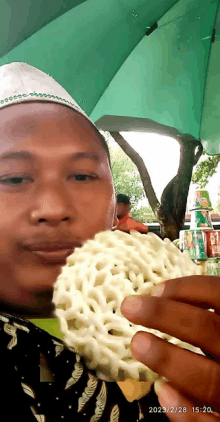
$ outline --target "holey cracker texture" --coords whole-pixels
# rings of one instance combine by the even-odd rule
[[[54,285],[53,301],[56,309],[55,313],[59,320],[60,330],[64,336],[63,340],[66,345],[74,349],[83,359],[88,368],[95,370],[98,377],[107,381],[122,381],[126,379],[133,379],[143,381],[155,381],[159,376],[132,356],[130,346],[132,338],[137,331],[145,331],[167,340],[171,343],[203,355],[200,349],[190,345],[175,338],[156,330],[133,324],[124,317],[120,311],[120,307],[124,298],[129,295],[150,295],[152,287],[169,279],[192,275],[201,274],[201,269],[191,261],[186,252],[182,252],[168,239],[161,240],[158,236],[152,233],[144,234],[134,231],[129,234],[118,231],[107,231],[96,234],[93,240],[87,240],[81,248],[76,248],[73,254],[67,258],[67,262]]]

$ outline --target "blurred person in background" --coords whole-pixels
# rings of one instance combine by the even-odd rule
[[[118,194],[117,197],[117,213],[118,223],[115,229],[113,230],[120,230],[129,233],[131,229],[132,230],[135,230],[141,233],[143,233],[147,234],[148,232],[148,227],[144,224],[132,218],[130,212],[130,200],[129,196],[122,194]]]

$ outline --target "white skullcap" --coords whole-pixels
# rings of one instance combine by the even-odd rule
[[[95,128],[96,127],[86,114],[60,84],[53,79],[52,77],[38,69],[25,63],[19,62],[12,62],[14,63],[7,64],[0,67],[0,109],[15,104],[30,101],[47,101],[64,105],[69,107],[78,112],[89,120]]]

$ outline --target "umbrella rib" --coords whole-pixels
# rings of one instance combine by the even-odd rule
[[[212,45],[215,40],[215,29],[218,13],[220,4],[220,0],[218,2],[218,4],[216,9],[216,13],[213,26],[212,36],[210,42],[210,46],[208,55],[207,66],[204,79],[204,87],[202,103],[201,107],[201,111],[199,129],[199,139],[201,139],[201,127],[203,112],[205,100],[205,93],[206,89],[205,89],[207,81],[209,65],[211,54]]]

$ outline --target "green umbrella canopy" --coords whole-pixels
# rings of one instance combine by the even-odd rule
[[[12,0],[5,0],[1,7],[0,28],[2,42],[0,46],[0,65],[15,61],[26,62],[48,73],[62,85],[94,121],[99,121],[99,127],[102,127],[103,118],[111,116],[145,120],[145,127],[150,121],[171,133],[174,129],[181,135],[202,140],[205,150],[210,154],[220,153],[218,119],[220,111],[220,54],[219,39],[220,31],[219,0],[156,0],[152,1],[140,0],[90,0],[86,1],[74,0],[35,1],[29,0],[20,0],[19,3]],[[105,121],[105,129],[109,128]]]

